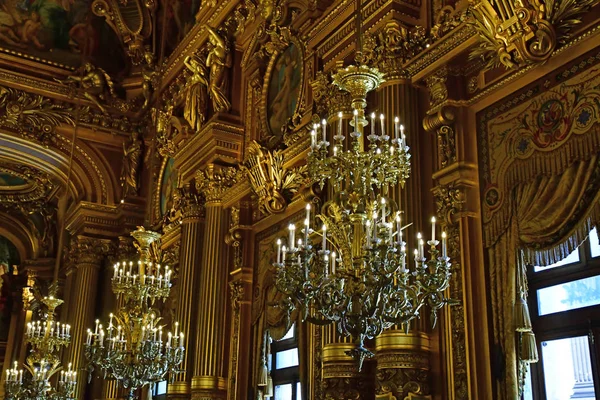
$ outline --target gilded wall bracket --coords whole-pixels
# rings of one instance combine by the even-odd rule
[[[263,214],[278,214],[284,212],[292,198],[296,194],[300,188],[308,183],[307,170],[307,165],[291,168],[285,168],[285,159],[283,151],[279,150],[271,151],[261,146],[254,140],[247,149],[248,155],[244,164],[243,169],[248,177],[253,190],[258,197],[259,209]]]

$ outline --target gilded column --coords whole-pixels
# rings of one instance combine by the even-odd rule
[[[76,268],[75,284],[71,298],[72,305],[70,309],[72,313],[70,317],[71,332],[71,341],[66,359],[79,369],[85,367],[84,345],[86,330],[93,326],[97,296],[99,272],[104,258],[112,247],[109,240],[78,236],[72,241],[71,245],[74,250],[74,261]],[[78,379],[76,398],[84,398],[86,383],[86,379]]]
[[[175,317],[175,321],[179,323],[181,331],[186,333],[184,340],[184,345],[186,349],[185,359],[181,365],[182,373],[177,376],[176,381],[170,384],[168,388],[169,398],[189,399],[191,395],[191,385],[195,356],[194,347],[198,332],[196,328],[194,310],[198,308],[200,297],[198,287],[203,256],[204,228],[204,217],[205,211],[199,196],[193,189],[188,187],[182,191],[182,217],[179,271],[177,285],[177,295]]]
[[[221,168],[211,163],[205,170],[199,171],[196,175],[196,185],[199,191],[204,194],[206,200],[205,207],[205,224],[206,228],[203,240],[203,255],[200,269],[199,302],[196,326],[197,333],[195,351],[194,373],[191,384],[192,394],[192,399],[224,399],[226,395],[226,361],[225,357],[227,344],[225,328],[226,324],[226,308],[228,273],[225,254],[226,250],[225,237],[227,230],[227,216],[222,204],[222,197],[225,190],[237,180],[238,170],[231,168]]]

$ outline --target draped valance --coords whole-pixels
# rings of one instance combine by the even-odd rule
[[[579,246],[600,219],[600,122],[600,53],[596,51],[503,100],[478,114],[478,125],[484,243],[487,252],[495,347],[504,359],[504,368],[497,384],[500,399],[517,399],[522,381],[523,363],[534,361],[537,357],[526,304],[526,289],[525,264],[548,265],[559,261]]]

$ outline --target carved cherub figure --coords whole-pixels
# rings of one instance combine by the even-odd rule
[[[61,83],[68,84],[79,83],[84,91],[84,97],[92,102],[100,109],[103,114],[107,114],[106,108],[104,106],[101,102],[105,102],[109,97],[116,97],[114,89],[114,83],[110,77],[102,68],[96,67],[90,63],[85,63],[83,67],[83,73],[69,76],[64,80],[56,80]]]

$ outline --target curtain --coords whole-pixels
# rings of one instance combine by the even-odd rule
[[[523,350],[519,350],[519,343],[524,344],[524,336],[516,331],[527,332],[527,328],[521,326],[523,317],[518,309],[520,296],[526,296],[525,262],[543,266],[560,261],[580,245],[587,236],[591,227],[595,225],[599,214],[600,168],[598,155],[594,155],[589,159],[573,163],[561,174],[539,176],[530,182],[518,185],[511,194],[510,215],[507,228],[487,250],[488,254],[494,337],[497,351],[503,355],[504,366],[498,389],[498,399],[518,399],[523,377]],[[515,322],[516,315],[520,318],[521,322]],[[532,357],[525,357],[526,361]]]

